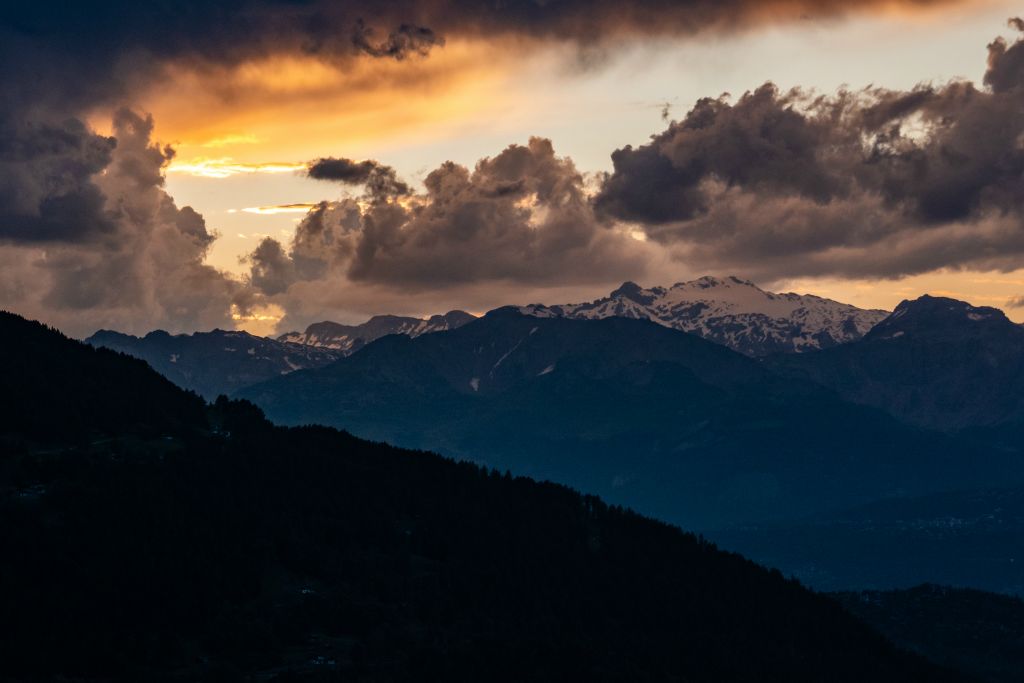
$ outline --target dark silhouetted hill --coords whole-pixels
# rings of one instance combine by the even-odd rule
[[[74,422],[123,410],[130,399],[150,414],[175,416],[182,428],[159,436],[133,430],[137,419],[100,420],[112,430],[124,423],[129,432],[59,449],[6,453],[0,458],[0,656],[4,680],[153,681],[526,681],[959,681],[913,655],[901,653],[833,601],[688,534],[563,488],[361,440],[328,428],[274,428],[253,405],[220,399],[196,419],[197,399],[160,380],[141,362],[73,342],[48,329],[7,316],[5,344],[21,351],[18,399],[37,426],[59,425],[87,399],[92,412],[74,416]],[[44,387],[54,376],[63,378],[59,387]]]
[[[105,436],[139,432],[153,434],[180,430],[204,421],[204,403],[199,397],[182,391],[143,362],[106,349],[98,349],[70,339],[43,325],[6,312],[0,312],[0,376],[3,382],[0,394],[0,434],[11,449],[25,440],[44,443],[97,439]]]

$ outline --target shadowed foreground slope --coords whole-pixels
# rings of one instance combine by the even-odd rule
[[[154,412],[154,421],[109,419],[103,436],[84,426],[45,441],[29,433],[0,458],[0,579],[2,679],[51,680],[62,675],[89,680],[296,680],[440,680],[937,681],[958,679],[894,648],[835,604],[741,558],[721,552],[697,538],[558,486],[513,478],[426,454],[369,443],[327,428],[273,428],[252,405],[221,400],[179,427]],[[66,376],[60,406],[34,406],[40,415],[60,424],[63,411],[120,409],[119,391],[167,384],[135,362],[81,347],[33,323],[5,318],[7,337],[38,337],[42,343],[22,346],[24,370],[4,390],[34,399],[47,393],[31,388],[55,381],[54,352],[78,359],[79,371]],[[105,378],[102,392],[74,381],[101,372]],[[193,397],[171,390],[168,401],[194,405]]]
[[[978,591],[931,585],[924,585],[905,590],[853,592],[834,594],[849,610],[877,628],[902,646],[944,663],[961,668],[982,680],[997,683],[1019,682],[1024,668],[1024,601],[1017,598]]]

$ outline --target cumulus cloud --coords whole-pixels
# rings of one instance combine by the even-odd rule
[[[77,334],[86,334],[104,325],[139,332],[159,327],[183,330],[231,325],[230,315],[232,303],[245,303],[239,284],[202,262],[215,236],[208,231],[203,217],[189,207],[178,208],[163,188],[162,170],[174,152],[151,142],[152,120],[123,108],[113,119],[114,144],[104,145],[103,173],[73,177],[78,190],[95,199],[79,223],[71,214],[61,219],[61,234],[27,234],[28,228],[40,228],[27,222],[22,230],[5,233],[7,247],[0,249],[5,277],[0,278],[0,299],[19,312],[39,317]],[[102,231],[90,227],[96,220],[103,220]],[[76,125],[71,129],[88,139],[89,135]],[[46,160],[37,162],[48,170]]]
[[[702,99],[686,116],[638,148],[628,146],[613,153],[614,171],[606,177],[593,203],[601,215],[640,224],[649,238],[674,250],[680,258],[767,279],[807,275],[836,275],[854,277],[897,277],[945,267],[1010,270],[1018,267],[1024,250],[1024,41],[991,43],[984,90],[962,81],[938,87],[927,84],[906,92],[875,89],[824,96],[799,90],[783,92],[769,83],[732,102],[728,97]]]
[[[480,160],[472,170],[449,161],[425,177],[426,193],[399,199],[379,195],[372,183],[372,171],[365,174],[368,195],[320,204],[302,220],[287,251],[277,240],[266,238],[250,256],[252,284],[266,295],[280,294],[296,282],[343,277],[349,281],[378,284],[406,290],[437,289],[480,283],[603,283],[644,273],[647,252],[642,244],[596,219],[580,173],[569,159],[557,156],[549,139],[532,138],[527,145],[511,145],[496,156]],[[350,178],[351,161],[337,167],[339,177]],[[362,162],[368,170],[382,168],[375,162]],[[312,169],[334,168],[317,161]]]
[[[113,110],[174,65],[233,67],[270,55],[300,55],[345,64],[354,59],[422,59],[452,39],[504,40],[526,51],[537,41],[571,42],[591,50],[624,39],[740,30],[767,21],[833,16],[897,4],[913,9],[938,4],[940,0],[730,0],[715,2],[585,0],[485,3],[467,0],[402,1],[390,3],[271,0],[76,3],[40,2],[4,4],[0,14],[0,303],[82,333],[103,325],[141,332],[152,326],[186,329],[230,324],[230,309],[314,289],[320,283],[351,283],[413,294],[462,287],[484,301],[488,285],[501,282],[532,287],[642,277],[653,248],[628,237],[611,219],[643,222],[654,243],[682,246],[687,224],[743,202],[736,189],[822,205],[869,195],[878,199],[886,217],[912,216],[921,224],[970,228],[988,215],[992,249],[1001,248],[998,214],[1017,216],[1021,193],[1011,174],[1019,161],[1020,45],[993,42],[986,91],[960,86],[910,93],[873,93],[874,108],[830,99],[797,109],[798,96],[765,91],[740,108],[709,99],[693,112],[693,129],[740,131],[743,145],[730,149],[714,134],[674,138],[685,126],[673,124],[654,155],[628,149],[616,154],[616,171],[595,205],[570,160],[557,157],[547,140],[514,146],[470,169],[446,163],[427,176],[425,194],[415,194],[387,165],[325,158],[307,167],[310,175],[365,189],[361,197],[319,204],[308,214],[288,246],[266,239],[251,256],[247,288],[203,264],[214,237],[197,211],[176,205],[162,185],[172,149],[153,144],[151,120],[120,109],[110,137],[98,135],[82,122],[86,114]],[[838,166],[821,174],[827,150],[854,146],[833,128],[853,137],[867,130],[876,142],[876,157],[869,161]],[[934,126],[936,142],[927,144],[906,135],[899,124],[915,116]],[[648,209],[638,182],[648,165],[667,176],[648,175]],[[747,170],[736,160],[752,153],[756,162]],[[257,170],[237,163],[221,173]],[[708,249],[708,259],[723,258],[723,250]],[[753,128],[759,117],[768,139]],[[722,200],[713,210],[708,198],[720,195]],[[843,119],[829,129],[828,116]],[[861,128],[844,120],[861,117]],[[958,136],[975,144],[967,151]]]
[[[265,237],[252,253],[246,257],[250,265],[250,279],[253,286],[260,292],[270,295],[275,295],[286,291],[291,284],[296,281],[295,267],[282,245],[276,239]]]

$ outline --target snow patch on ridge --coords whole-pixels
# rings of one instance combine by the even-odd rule
[[[426,319],[388,315],[376,316],[359,325],[347,325],[326,321],[309,325],[304,332],[289,332],[278,337],[277,341],[318,347],[341,351],[346,356],[381,337],[396,334],[414,337],[434,332],[455,329],[475,319],[474,315],[456,310],[443,315],[435,315]]]
[[[813,295],[768,292],[749,281],[735,277],[719,278],[705,276],[692,281],[679,283],[669,287],[643,288],[629,281],[606,297],[589,303],[548,306],[537,304],[521,307],[519,312],[538,317],[565,317],[583,319],[618,317],[645,319],[676,329],[697,334],[751,356],[760,356],[776,352],[801,352],[825,348],[858,339],[889,314],[885,311],[866,310]]]

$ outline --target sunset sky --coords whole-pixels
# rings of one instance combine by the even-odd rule
[[[185,1],[162,13],[133,14],[132,3],[111,2],[107,11],[58,16],[46,3],[0,11],[0,124],[0,307],[44,320],[81,336],[104,326],[130,332],[238,327],[269,335],[327,318],[350,323],[377,313],[427,315],[456,308],[479,312],[508,303],[558,303],[596,298],[629,278],[650,287],[710,274],[749,277],[767,289],[816,293],[864,307],[884,308],[928,292],[1001,308],[1023,321],[1024,219],[1024,57],[1019,6],[1001,0],[854,2],[748,1],[638,2],[629,10],[610,2],[480,3],[459,0],[418,2],[236,2],[216,11]]]

